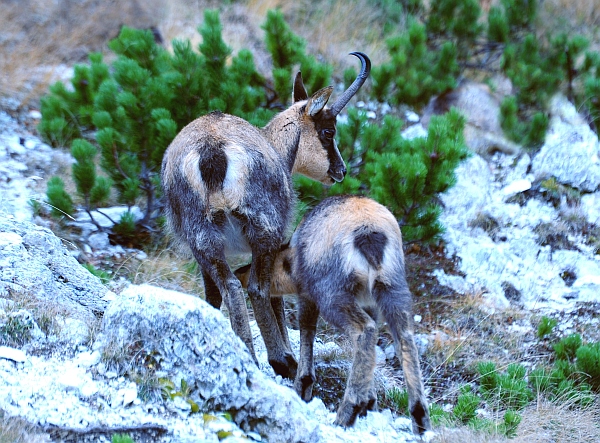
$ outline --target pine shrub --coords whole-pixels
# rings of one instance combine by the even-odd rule
[[[130,434],[120,434],[118,433],[113,435],[111,439],[111,443],[135,443],[135,441],[128,435]]]
[[[551,374],[549,369],[545,367],[539,367],[532,370],[529,375],[528,378],[530,384],[533,388],[534,395],[538,396],[548,391],[550,387],[551,383]]]
[[[392,403],[395,409],[398,414],[407,415],[409,414],[409,404],[408,393],[405,389],[401,389],[394,387],[386,391],[386,396]]]
[[[51,213],[53,216],[61,218],[65,216],[71,216],[75,212],[73,200],[70,195],[66,192],[64,182],[60,177],[56,176],[50,178],[47,183],[47,188],[46,193],[49,204],[51,208]]]
[[[582,68],[586,73],[582,80],[583,84],[583,91],[579,97],[579,101],[585,109],[586,109],[593,126],[598,134],[600,118],[600,53],[596,52],[586,52],[584,64]]]
[[[584,378],[596,392],[600,392],[600,341],[582,346],[576,351],[577,364],[577,368],[584,374]]]
[[[473,51],[474,46],[477,39],[483,31],[483,25],[479,24],[479,18],[481,14],[481,9],[477,0],[439,0],[431,3],[426,24],[426,28],[429,36],[435,40],[452,41],[457,48],[459,60],[465,61]]]
[[[543,316],[541,319],[537,329],[537,337],[540,339],[544,339],[547,335],[551,334],[553,330],[557,324],[557,320],[546,316]]]
[[[496,402],[504,409],[521,410],[533,399],[533,393],[529,387],[526,378],[525,380],[526,371],[525,367],[520,364],[511,363],[507,366],[506,373],[502,374],[496,371],[495,363],[487,362],[483,362],[478,365],[478,371],[480,374],[480,388],[482,395],[487,401]]]
[[[444,192],[455,184],[456,177],[454,171],[459,162],[468,156],[468,152],[463,137],[464,119],[457,110],[452,110],[443,116],[434,116],[429,126],[427,138],[417,138],[409,141],[398,136],[401,123],[394,117],[386,116],[381,126],[371,125],[363,131],[362,142],[367,160],[362,177],[366,182],[371,197],[388,207],[399,220],[405,242],[420,241],[425,243],[435,241],[443,231],[439,218],[441,207],[436,199],[438,194]]]
[[[241,116],[256,124],[265,124],[274,113],[260,107],[266,100],[264,79],[257,73],[251,52],[243,50],[230,59],[231,50],[221,39],[221,25],[217,10],[205,10],[205,22],[199,29],[203,42],[196,53],[188,42],[174,41],[172,54],[156,44],[150,31],[123,27],[118,37],[109,43],[109,48],[118,56],[109,69],[98,54],[90,54],[90,66],[76,66],[76,74],[72,82],[74,91],[70,92],[60,83],[53,85],[43,101],[40,131],[49,143],[69,145],[76,161],[72,168],[79,201],[88,213],[108,201],[112,190],[117,201],[130,207],[139,203],[144,211],[144,217],[136,226],[152,227],[160,207],[160,167],[165,150],[178,131],[193,119],[215,109]],[[67,196],[60,182],[55,180],[48,184],[48,202],[55,207],[52,214],[73,213],[72,196]],[[120,236],[131,231],[131,217],[116,228]],[[105,175],[97,174],[95,165],[99,163]]]
[[[93,128],[94,99],[99,87],[109,76],[109,68],[103,61],[102,54],[92,52],[89,56],[89,65],[79,64],[74,66],[74,75],[70,82],[73,90],[68,89],[62,82],[57,82],[50,87],[50,94],[44,97],[40,101],[41,110],[43,118],[37,127],[43,139],[52,146],[67,146],[72,139],[81,136],[82,132]]]
[[[333,68],[331,65],[319,62],[312,56],[305,53],[306,41],[294,33],[286,22],[282,11],[278,9],[268,11],[266,20],[262,27],[265,32],[265,42],[268,50],[272,57],[274,69],[272,73],[274,82],[274,88],[277,95],[273,100],[278,101],[281,107],[286,105],[291,97],[290,82],[293,73],[293,69],[299,66],[302,73],[304,83],[308,91],[316,91],[328,85]]]
[[[339,149],[347,164],[348,173],[344,181],[329,188],[303,177],[296,177],[295,182],[301,199],[308,208],[328,195],[343,194],[360,194],[367,195],[384,205],[398,218],[405,243],[415,242],[434,243],[444,230],[439,220],[441,209],[436,197],[454,185],[456,179],[454,171],[458,164],[470,154],[463,139],[464,118],[455,109],[442,116],[434,116],[429,126],[427,138],[405,139],[401,136],[403,120],[388,114],[380,124],[368,122],[363,111],[349,108],[347,122],[338,126]]]
[[[566,361],[573,362],[576,356],[578,350],[582,344],[582,340],[580,334],[572,334],[566,337],[565,337],[555,344],[554,347],[555,354],[557,359]]]
[[[504,413],[503,418],[503,422],[502,426],[500,430],[502,434],[509,438],[514,438],[517,434],[517,430],[518,426],[522,420],[522,416],[517,412],[509,409]]]
[[[460,390],[460,394],[453,409],[453,416],[459,423],[466,424],[476,417],[476,411],[481,402],[481,398],[476,395],[471,391],[471,387],[469,385],[465,385]]]
[[[390,38],[386,42],[391,61],[372,68],[372,94],[380,101],[387,101],[394,104],[404,104],[420,107],[427,103],[431,97],[444,91],[456,87],[459,70],[456,47],[453,43],[448,41],[442,44],[438,50],[432,51],[428,45],[427,30],[425,25],[413,20],[410,24],[407,32]]]

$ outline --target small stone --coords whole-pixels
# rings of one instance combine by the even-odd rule
[[[138,397],[138,393],[136,388],[135,387],[131,388],[131,387],[127,389],[126,389],[124,393],[123,394],[123,405],[127,406],[128,405],[134,402]]]
[[[18,363],[22,363],[26,361],[27,357],[25,353],[18,349],[12,348],[5,346],[0,346],[0,358],[12,360]]]
[[[69,368],[62,373],[57,382],[64,387],[67,391],[71,390],[75,390],[79,391],[85,383],[84,375],[83,371],[76,368]]]
[[[510,197],[528,190],[531,189],[532,184],[529,180],[525,179],[519,179],[509,184],[502,189],[502,194],[506,197]]]
[[[246,433],[246,436],[250,438],[255,441],[262,442],[262,438],[259,434],[251,431]]]
[[[99,392],[98,386],[95,382],[91,381],[86,383],[80,388],[80,392],[83,398],[88,398],[94,395]]]
[[[406,121],[412,123],[416,123],[420,121],[420,119],[419,115],[414,112],[409,110],[405,112],[405,117]]]
[[[105,295],[102,298],[102,300],[109,302],[110,302],[116,299],[117,297],[117,295],[112,291],[107,291]]]
[[[389,345],[384,349],[385,355],[387,360],[391,360],[394,358],[395,354],[395,349],[393,345]]]
[[[101,354],[97,350],[92,352],[83,352],[75,357],[75,364],[80,367],[88,368],[99,363],[101,358]]]
[[[41,119],[42,117],[42,115],[40,111],[36,110],[31,110],[28,114],[29,117],[33,119]]]
[[[386,361],[386,353],[378,346],[375,347],[376,351],[376,364],[379,365],[384,365]]]

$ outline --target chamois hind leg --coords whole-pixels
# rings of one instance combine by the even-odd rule
[[[277,375],[292,379],[296,376],[297,363],[291,350],[285,342],[280,330],[280,326],[272,307],[270,293],[270,278],[276,252],[258,253],[254,249],[247,291],[253,308],[254,314],[267,350],[269,363]]]
[[[280,332],[285,345],[291,353],[291,348],[287,326],[286,322],[285,307],[285,302],[282,296],[278,297],[273,296],[271,299],[271,303]]]
[[[235,276],[231,270],[227,262],[222,248],[215,247],[219,242],[202,242],[211,246],[204,248],[199,247],[197,241],[189,242],[193,253],[201,268],[203,273],[209,277],[208,281],[212,281],[223,299],[229,312],[230,321],[232,328],[236,334],[246,345],[256,363],[258,364],[253,344],[253,339],[249,324],[248,313],[242,287],[240,282]],[[216,303],[216,295],[212,292],[212,302]],[[210,292],[215,290],[211,287]]]
[[[405,281],[397,288],[392,288],[379,283],[375,285],[373,294],[385,318],[394,340],[396,353],[402,364],[408,394],[409,408],[413,424],[413,432],[418,435],[422,434],[427,430],[431,429],[427,400],[424,392],[418,352],[414,339],[413,330],[412,298]]]
[[[204,284],[205,294],[205,298],[208,303],[216,309],[220,309],[222,304],[222,298],[221,293],[218,287],[210,276],[209,273],[202,269],[202,275]]]
[[[373,380],[376,361],[376,353],[375,348],[378,337],[376,324],[369,314],[356,303],[352,298],[339,303],[332,303],[328,305],[328,311],[321,311],[325,319],[347,333],[351,339],[353,347],[353,362],[343,399],[338,409],[335,424],[346,427],[353,425],[357,417],[366,415],[367,411],[376,409],[376,393]],[[345,293],[343,297],[349,297]]]
[[[319,310],[316,304],[307,298],[298,295],[298,314],[300,333],[300,357],[299,366],[294,385],[294,389],[304,401],[309,402],[312,398],[312,388],[316,379],[314,367],[314,354],[313,349]]]

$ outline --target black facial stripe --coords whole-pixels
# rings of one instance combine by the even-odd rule
[[[340,168],[343,164],[343,160],[341,163],[339,154],[335,148],[334,137],[336,130],[336,117],[331,115],[327,109],[319,114],[317,119],[315,119],[315,130],[316,130],[322,145],[327,152],[328,160],[331,168]],[[331,131],[331,136],[329,137],[325,135],[325,130]]]

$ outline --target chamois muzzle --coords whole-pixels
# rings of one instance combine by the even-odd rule
[[[342,94],[330,108],[331,113],[337,116],[350,100],[357,92],[364,83],[369,75],[371,68],[371,62],[367,55],[361,52],[351,52],[350,55],[353,55],[360,59],[361,63],[361,70],[357,77],[347,90]]]
[[[344,165],[340,168],[330,168],[327,172],[328,176],[333,180],[336,182],[342,182],[347,172],[347,171]]]

